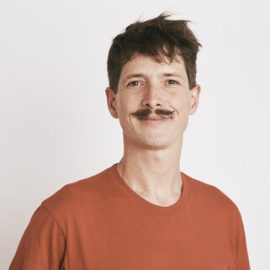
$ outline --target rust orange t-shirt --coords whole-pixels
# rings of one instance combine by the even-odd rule
[[[141,197],[130,188],[119,175],[116,164],[104,171],[92,177],[67,185],[42,203],[33,216],[23,236],[9,270],[57,270],[61,269],[70,270],[250,270],[249,266],[244,231],[240,213],[232,201],[216,188],[193,179],[181,172],[183,183],[182,193],[179,200],[173,205],[165,207],[152,204]]]

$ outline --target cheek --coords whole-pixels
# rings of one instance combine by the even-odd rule
[[[118,117],[121,123],[124,124],[125,121],[127,121],[131,113],[135,112],[137,108],[135,107],[133,103],[134,103],[131,99],[123,97],[122,99],[122,97],[118,99],[116,103],[116,108]]]
[[[140,102],[139,101],[140,99],[138,95],[131,95],[123,94],[121,95],[120,95],[116,102],[117,109],[119,113],[124,114],[129,114],[138,110]]]
[[[175,110],[182,114],[183,113],[189,111],[190,107],[190,96],[187,94],[184,94],[176,96],[172,99],[171,100],[170,107],[174,108],[174,110]]]

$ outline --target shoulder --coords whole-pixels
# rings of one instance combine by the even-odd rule
[[[221,211],[221,214],[225,212],[231,215],[236,216],[234,215],[239,216],[240,214],[238,209],[235,203],[222,191],[218,188],[212,185],[206,183],[202,181],[191,177],[185,174],[184,173],[186,185],[188,186],[188,187],[191,198],[192,197],[193,201],[199,204],[203,207],[210,209],[214,211]]]
[[[51,196],[42,202],[42,207],[46,208],[49,213],[55,217],[69,215],[70,213],[83,212],[84,208],[87,207],[91,210],[91,207],[99,207],[100,203],[110,192],[110,174],[113,167],[110,167],[101,172],[97,174],[84,179],[79,180],[75,182],[68,184],[63,187]]]

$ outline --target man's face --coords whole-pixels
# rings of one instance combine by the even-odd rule
[[[163,62],[158,62],[155,58],[142,55],[137,55],[124,65],[119,79],[118,90],[116,94],[109,88],[106,89],[107,98],[109,110],[113,117],[118,118],[123,130],[125,144],[134,145],[148,149],[161,149],[180,145],[182,141],[182,136],[188,122],[189,115],[195,112],[198,104],[200,88],[197,84],[193,89],[189,89],[189,85],[184,63],[181,57],[177,56],[171,63],[167,59]]]

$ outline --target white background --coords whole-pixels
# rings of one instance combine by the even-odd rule
[[[202,87],[200,109],[191,119],[185,136],[181,167],[187,174],[219,187],[239,206],[244,221],[252,270],[270,270],[269,248],[270,232],[269,207],[270,203],[269,188],[269,118],[270,114],[269,103],[270,21],[267,1],[210,1],[181,1],[177,0],[155,1],[131,1],[49,0],[45,1],[31,0],[0,0],[0,179],[1,183],[0,194],[0,269],[7,269],[14,254],[20,238],[33,212],[43,200],[65,184],[94,174],[118,161],[122,153],[121,130],[116,120],[112,119],[107,111],[104,90],[107,85],[106,63],[107,53],[113,37],[138,18],[148,19],[166,10],[175,14],[174,18],[193,20],[191,27],[203,45],[198,60],[198,81]]]

